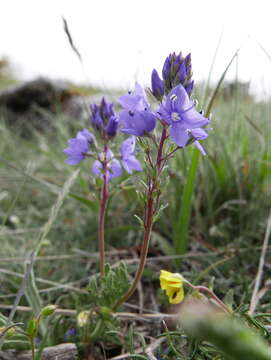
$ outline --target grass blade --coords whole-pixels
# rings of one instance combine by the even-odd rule
[[[77,169],[68,179],[65,183],[62,190],[59,194],[55,204],[53,206],[48,220],[43,227],[39,235],[36,248],[34,252],[36,257],[38,253],[41,245],[43,241],[46,237],[50,230],[56,218],[62,204],[71,187],[79,173],[80,169]],[[42,307],[42,301],[39,294],[38,289],[36,285],[36,281],[34,272],[32,267],[29,273],[29,280],[25,291],[26,297],[30,306],[31,306],[33,311],[36,316],[38,315]],[[46,331],[46,325],[44,321],[40,321],[40,327],[42,335],[45,335]]]
[[[176,254],[185,254],[187,249],[188,237],[189,226],[191,214],[192,205],[193,191],[196,179],[198,164],[199,164],[200,154],[199,150],[195,148],[193,152],[190,167],[185,185],[183,191],[181,202],[181,207],[174,227],[173,238]],[[218,95],[218,91],[233,61],[238,54],[239,48],[233,56],[230,61],[225,70],[221,76],[216,86],[208,103],[207,108],[205,115],[207,117],[209,117],[216,98]]]
[[[58,197],[56,202],[53,206],[48,220],[43,227],[38,237],[38,240],[36,250],[35,252],[37,256],[37,254],[39,250],[41,244],[46,237],[50,230],[56,218],[65,198],[78,175],[80,170],[78,168],[68,179],[63,186],[62,190],[59,192]]]
[[[15,299],[12,310],[10,312],[6,326],[7,328],[13,321],[13,319],[21,299],[25,292],[27,286],[30,273],[33,268],[35,258],[35,254],[33,250],[30,256],[26,263],[26,267],[22,282]],[[5,340],[6,334],[5,332],[4,334],[0,339],[0,349],[1,349]]]

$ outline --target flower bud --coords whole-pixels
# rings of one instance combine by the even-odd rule
[[[83,311],[79,313],[77,317],[77,322],[79,327],[83,327],[87,325],[90,313],[89,311]]]
[[[7,333],[6,334],[8,338],[13,336],[16,331],[15,327],[11,327],[7,330],[6,331],[6,327],[0,327],[0,337],[3,333]]]
[[[101,317],[105,320],[109,320],[111,317],[111,310],[107,307],[104,306],[100,308],[100,313]]]
[[[192,92],[194,85],[194,81],[192,81],[187,85],[186,90],[187,94],[190,96]]]
[[[38,320],[35,318],[33,318],[29,320],[27,326],[26,333],[30,336],[34,338],[36,335],[38,331]]]
[[[92,125],[96,130],[100,130],[100,129],[102,125],[102,119],[100,115],[99,108],[96,104],[91,104],[90,107],[92,114],[90,118]]]
[[[172,89],[180,84],[184,87],[190,97],[190,95],[193,89],[192,73],[191,60],[191,54],[189,54],[185,57],[183,57],[181,52],[177,55],[174,53],[170,54],[166,59],[163,68],[162,74],[164,81],[165,88],[164,91],[167,95]]]
[[[184,61],[183,61],[180,66],[180,68],[178,72],[176,77],[177,79],[178,84],[176,84],[176,87],[179,83],[183,84],[185,81],[187,73],[186,69],[186,65]]]
[[[162,71],[162,76],[164,80],[167,80],[170,74],[170,70],[171,66],[169,55],[169,57],[167,57],[164,63]]]
[[[41,315],[45,317],[52,315],[56,310],[57,309],[57,305],[49,305],[47,306],[42,309],[41,310]]]
[[[109,137],[114,137],[116,135],[118,127],[119,120],[118,119],[116,116],[111,116],[106,126],[106,132]]]
[[[152,92],[154,96],[155,96],[158,101],[161,101],[164,94],[164,84],[163,80],[161,80],[156,69],[153,69],[151,77]]]
[[[94,104],[90,105],[91,112],[90,121],[92,125],[100,134],[103,139],[107,139],[115,136],[117,132],[118,124],[118,120],[116,116],[115,115],[113,108],[113,104],[109,103],[106,102],[105,98],[102,98],[100,105]]]

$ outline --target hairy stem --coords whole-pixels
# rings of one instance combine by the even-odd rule
[[[153,220],[155,213],[155,192],[157,189],[158,182],[158,178],[161,172],[162,168],[161,162],[163,155],[163,149],[164,143],[167,137],[167,130],[164,125],[159,145],[158,150],[156,161],[156,167],[157,171],[154,178],[149,177],[149,182],[145,212],[144,221],[144,233],[142,246],[140,256],[140,260],[135,277],[131,286],[127,292],[119,299],[113,307],[114,311],[122,304],[128,300],[133,294],[136,289],[141,278],[143,273],[147,257],[152,228],[153,224]],[[148,162],[148,156],[147,159]]]
[[[127,293],[122,296],[113,307],[114,311],[122,304],[128,300],[132,295],[136,289],[139,281],[140,281],[145,265],[148,252],[149,244],[151,233],[153,221],[153,206],[154,202],[153,195],[153,185],[151,184],[148,191],[147,205],[145,217],[144,228],[144,234],[142,247],[141,249],[140,260],[136,274],[132,284]]]
[[[168,136],[167,135],[167,128],[164,124],[162,132],[159,146],[157,156],[156,162],[157,170],[160,172],[162,170],[163,150],[164,143]]]
[[[103,184],[101,190],[100,198],[99,219],[99,243],[100,265],[100,273],[101,277],[103,277],[105,273],[105,242],[104,238],[105,230],[104,232],[105,222],[105,214],[106,212],[109,195],[108,185],[107,172],[107,165],[108,167],[106,156],[107,148],[106,145],[104,150],[105,154],[105,159],[103,163]]]
[[[186,283],[195,290],[201,292],[206,292],[225,312],[230,314],[232,313],[229,309],[215,294],[212,290],[207,287],[203,286],[195,286],[189,283]]]

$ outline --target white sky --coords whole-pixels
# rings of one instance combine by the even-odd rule
[[[212,59],[220,36],[223,30],[222,39],[212,78],[217,79],[238,47],[242,46],[238,60],[238,65],[234,64],[228,78],[234,78],[238,67],[238,78],[251,82],[254,89],[261,93],[268,92],[271,96],[271,62],[259,47],[254,39],[258,41],[271,53],[271,0],[226,0],[72,0],[0,0],[0,56],[6,55],[16,64],[20,78],[28,79],[40,75],[56,78],[65,78],[80,82],[89,82],[107,87],[116,86],[124,88],[133,86],[135,78],[146,85],[150,83],[150,74],[154,66],[160,72],[165,57],[171,52],[176,51],[191,52],[195,80],[207,78]],[[71,50],[63,30],[61,15],[67,19],[74,41],[83,57],[86,75],[84,75],[77,59]]]

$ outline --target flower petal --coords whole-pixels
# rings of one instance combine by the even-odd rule
[[[208,133],[203,129],[199,128],[195,128],[190,130],[190,133],[193,138],[197,140],[203,140],[207,138],[208,137]]]
[[[133,170],[139,171],[143,171],[143,169],[140,163],[136,158],[136,157],[132,155],[127,158],[123,160],[122,161],[123,166],[128,173],[131,174],[132,174]]]
[[[189,109],[185,110],[181,115],[183,121],[189,130],[189,128],[197,128],[208,125],[209,124],[209,120],[195,110],[194,106]]]
[[[100,161],[97,160],[93,163],[92,168],[92,172],[97,176],[101,174],[102,164]]]
[[[127,158],[132,154],[134,153],[136,140],[135,137],[136,136],[131,136],[122,143],[120,147],[120,152],[123,159]]]
[[[142,111],[146,108],[149,108],[149,103],[148,105],[146,94],[144,89],[141,85],[136,82],[135,86],[135,90],[134,92],[127,95],[122,96],[119,98],[119,102],[122,107],[127,110],[138,111]]]
[[[170,295],[166,294],[169,296],[169,302],[172,304],[177,304],[181,302],[184,298],[184,291],[183,287],[181,287],[177,290],[173,289],[173,290]]]
[[[161,270],[160,277],[160,285],[162,289],[166,291],[166,293],[169,298],[169,302],[173,304],[175,304],[179,303],[183,300],[184,296],[183,281],[186,281],[185,280],[181,275],[177,273],[173,273],[163,270]]]
[[[121,132],[132,135],[137,136],[143,136],[144,134],[145,133],[136,129],[128,128],[124,128],[120,130],[122,131]]]
[[[109,178],[113,178],[118,177],[122,175],[122,169],[121,165],[119,161],[115,159],[114,158],[110,164],[110,167],[109,172],[111,173],[111,177]]]
[[[73,155],[75,156],[70,156],[70,157],[64,160],[64,162],[70,165],[75,165],[81,162],[84,158],[84,156],[82,155]]]
[[[166,107],[171,109],[172,111],[181,112],[190,107],[191,105],[191,101],[184,87],[180,84],[179,85],[173,88],[170,92],[167,97],[166,103]]]
[[[127,133],[138,136],[144,136],[146,132],[150,132],[151,131],[155,128],[156,122],[156,118],[153,113],[147,110],[141,111],[137,111],[131,112],[125,110],[120,113],[120,120],[122,127],[121,131]]]
[[[194,144],[200,151],[204,156],[207,155],[207,154],[204,148],[199,142],[200,141],[195,141]]]
[[[161,278],[167,280],[171,278],[172,274],[173,273],[163,270],[160,271],[160,281],[161,279]]]
[[[173,123],[170,129],[170,135],[172,139],[177,145],[181,147],[185,147],[186,144],[189,139],[189,136],[186,130],[181,123],[177,122],[179,123]]]

